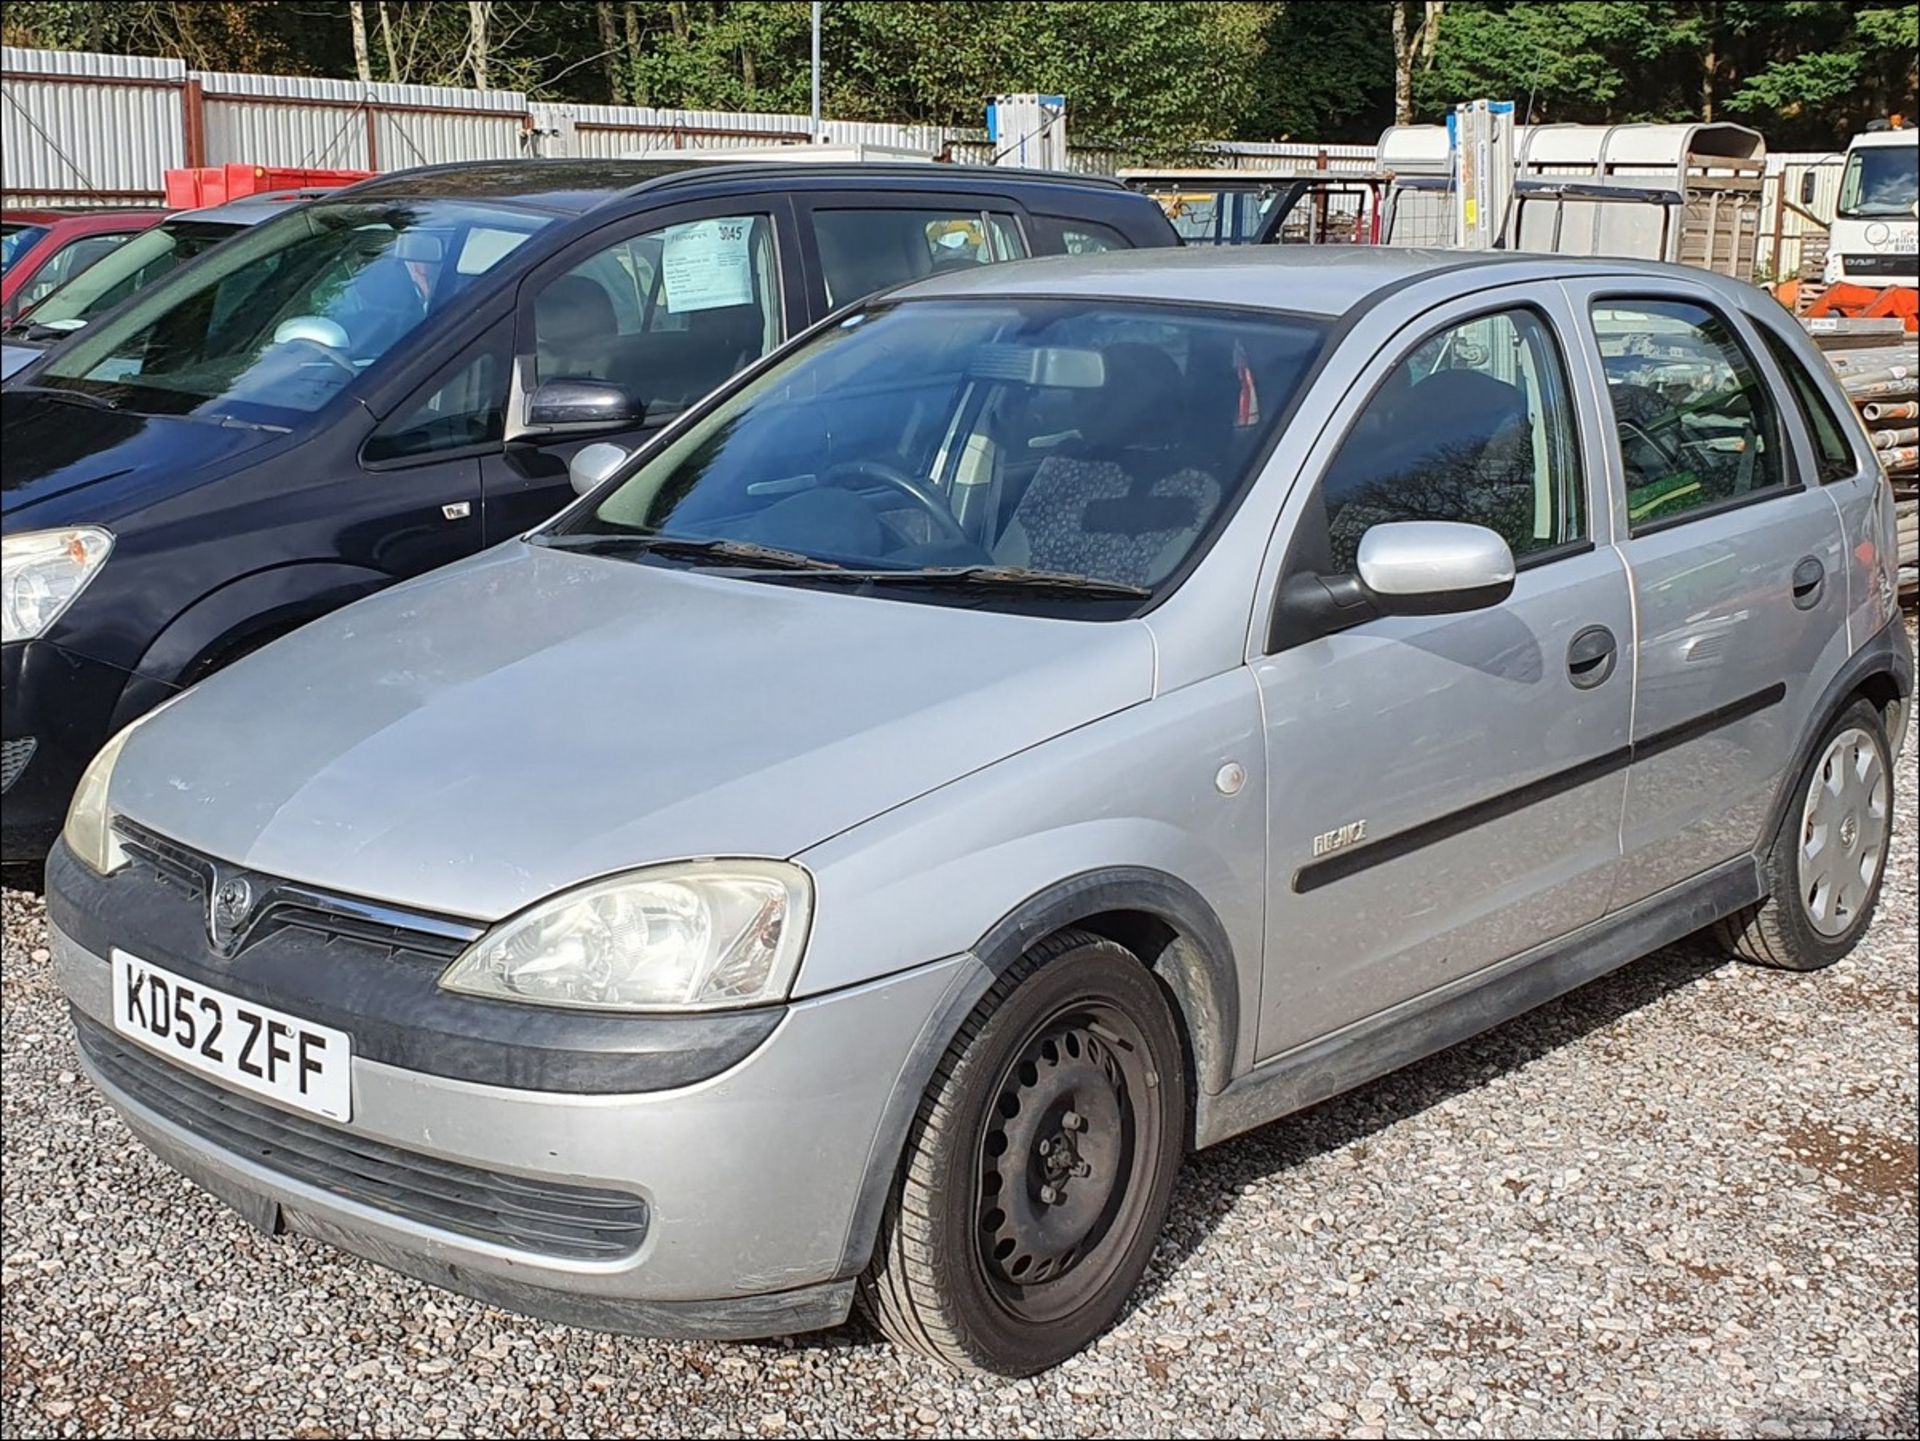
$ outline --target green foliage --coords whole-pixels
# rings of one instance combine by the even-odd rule
[[[1772,55],[1750,75],[1730,100],[1729,107],[1769,131],[1790,130],[1816,143],[1836,143],[1871,119],[1899,109],[1913,120],[1916,50],[1920,48],[1920,4],[1870,5],[1802,2],[1787,6],[1809,37],[1819,36],[1820,44]]]
[[[1371,140],[1392,117],[1395,60],[1389,19],[1397,2],[1414,26],[1426,15],[1423,0],[831,0],[824,9],[826,109],[831,116],[975,126],[992,94],[1034,90],[1067,95],[1076,139],[1117,144],[1136,156],[1171,155],[1206,138]],[[1446,0],[1430,55],[1414,58],[1413,92],[1418,119],[1438,120],[1452,103],[1482,96],[1511,99],[1542,121],[1735,118],[1761,129],[1774,147],[1827,146],[1891,109],[1914,113],[1920,5],[1873,0]],[[688,108],[805,111],[809,100],[807,0],[502,0],[488,7],[490,82],[552,99],[621,100]],[[5,0],[4,29],[8,44],[176,56],[199,68],[353,74],[347,0]],[[374,78],[469,84],[471,19],[464,0],[365,0]]]
[[[1321,140],[1359,139],[1371,141],[1390,118],[1394,65],[1386,4],[1294,3],[1263,7],[1248,99],[1236,132],[1246,138]]]
[[[977,126],[987,99],[997,93],[1057,93],[1071,96],[1073,132],[1082,140],[1118,143],[1143,151],[1169,151],[1231,131],[1253,97],[1245,61],[1272,6],[1214,3],[1124,3],[1120,0],[1078,0],[1048,4],[956,3],[865,3],[830,5],[826,41],[833,65],[830,93],[835,114]]]
[[[1536,123],[1573,121],[1590,123],[1679,118],[1693,113],[1702,75],[1703,50],[1713,18],[1709,6],[1675,3],[1624,4],[1606,0],[1577,0],[1566,4],[1456,3],[1449,6],[1440,29],[1434,66],[1415,81],[1421,113],[1437,118],[1452,102],[1482,96],[1511,100]]]

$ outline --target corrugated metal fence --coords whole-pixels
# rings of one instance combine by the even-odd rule
[[[318,78],[209,73],[197,75],[204,115],[207,164],[239,161],[272,166],[387,170],[444,161],[510,158],[521,153],[527,113],[526,96],[513,92],[378,83],[372,84]]]
[[[158,204],[167,168],[235,162],[288,167],[386,170],[431,163],[548,154],[612,157],[643,150],[687,151],[741,149],[807,139],[807,115],[534,102],[519,92],[191,71],[179,61],[5,47],[0,53],[0,175],[9,204]],[[825,140],[911,149],[966,163],[989,163],[995,151],[984,130],[828,119]],[[1225,143],[1209,148],[1222,164],[1264,166],[1370,167],[1373,147],[1277,143]],[[1084,145],[1069,151],[1072,170],[1110,175],[1123,158],[1113,150]]]
[[[0,172],[8,199],[17,203],[138,203],[159,200],[164,170],[189,163],[183,101],[189,77],[185,64],[172,60],[22,50],[7,46],[0,54]]]

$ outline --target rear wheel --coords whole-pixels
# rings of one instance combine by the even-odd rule
[[[1809,971],[1831,965],[1849,952],[1870,923],[1877,900],[1891,838],[1892,760],[1881,713],[1865,700],[1855,702],[1828,728],[1801,777],[1795,801],[1788,808],[1765,862],[1770,899],[1721,922],[1717,929],[1722,942],[1741,958],[1782,969]]]
[[[1154,976],[1123,947],[1087,933],[1068,930],[1043,942],[994,983],[949,1048],[923,1100],[861,1292],[864,1306],[891,1339],[952,1365],[1007,1376],[1033,1375],[1075,1354],[1115,1322],[1142,1275],[1163,1222],[1184,1147],[1187,1100],[1183,1049],[1172,1009]]]

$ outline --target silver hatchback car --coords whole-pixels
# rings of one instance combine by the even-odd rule
[[[1893,503],[1865,436],[1815,350],[1767,296],[1695,270],[1515,255],[1275,251],[1090,255],[935,277],[832,318],[730,384],[538,531],[335,613],[215,676],[113,739],[89,769],[47,873],[58,965],[89,1074],[151,1148],[264,1228],[301,1231],[446,1287],[563,1321],[650,1334],[752,1336],[834,1326],[859,1299],[889,1336],[958,1366],[1032,1374],[1083,1347],[1121,1314],[1154,1245],[1182,1157],[1424,1056],[1704,927],[1750,960],[1808,970],[1842,958],[1868,925],[1881,879],[1914,657],[1896,613]]]

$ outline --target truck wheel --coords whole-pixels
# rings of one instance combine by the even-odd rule
[[[861,1292],[864,1307],[890,1339],[955,1367],[1013,1377],[1041,1372],[1081,1350],[1114,1323],[1143,1274],[1164,1219],[1186,1140],[1187,1085],[1183,1044],[1172,1009],[1153,974],[1119,944],[1071,929],[1041,943],[997,980],[952,1041],[920,1106]]]
[[[1796,802],[1789,806],[1763,865],[1770,898],[1718,923],[1717,936],[1735,955],[1755,963],[1799,972],[1826,968],[1849,953],[1869,924],[1877,901],[1891,838],[1892,761],[1882,716],[1869,701],[1855,702],[1827,728],[1800,780]]]

